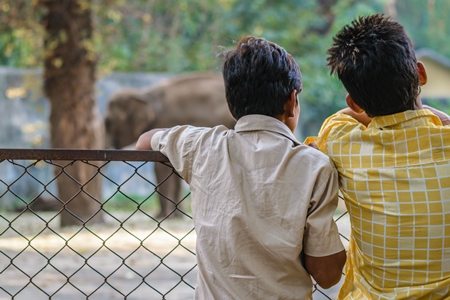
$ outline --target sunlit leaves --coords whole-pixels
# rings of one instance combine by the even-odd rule
[[[119,10],[115,9],[108,9],[107,13],[106,15],[108,19],[114,23],[119,23],[122,19],[122,14]]]
[[[29,1],[19,0],[15,1],[7,0],[0,0],[0,65],[15,66],[19,67],[22,66],[26,67],[39,65],[41,61],[40,49],[42,48],[42,42],[39,38],[44,33],[41,27],[38,23],[41,12],[35,5],[35,1]]]

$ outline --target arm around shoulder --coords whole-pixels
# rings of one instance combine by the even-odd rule
[[[135,147],[136,150],[153,150],[151,146],[151,140],[155,133],[166,130],[167,129],[158,128],[157,129],[153,129],[144,133],[139,137]]]
[[[447,113],[441,111],[437,109],[427,105],[423,105],[422,107],[423,109],[427,109],[429,110],[438,117],[441,121],[444,127],[450,124],[450,116],[446,114]]]
[[[323,288],[327,289],[335,285],[339,282],[342,275],[342,271],[346,261],[346,254],[345,249],[341,251],[332,255],[321,257],[316,257],[310,256],[305,254],[304,258],[305,260],[305,267],[307,271],[319,285]]]

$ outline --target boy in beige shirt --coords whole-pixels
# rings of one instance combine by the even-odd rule
[[[197,238],[196,250],[198,265],[198,278],[195,299],[312,299],[312,277],[325,289],[339,282],[346,257],[333,216],[338,202],[338,186],[336,170],[326,155],[297,141],[293,133],[297,125],[300,109],[297,98],[302,89],[301,73],[294,59],[280,46],[261,38],[248,37],[241,40],[234,49],[223,54],[224,59],[223,70],[228,106],[237,123],[234,130],[221,126],[206,128],[179,126],[169,129],[156,129],[143,134],[137,142],[136,150],[158,150],[168,157],[176,171],[184,178],[191,188],[193,217]]]

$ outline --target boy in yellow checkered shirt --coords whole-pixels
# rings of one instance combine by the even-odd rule
[[[339,299],[450,299],[450,133],[449,118],[446,114],[421,104],[419,87],[427,82],[427,77],[424,65],[416,60],[413,46],[402,25],[382,15],[372,15],[356,19],[339,31],[333,40],[333,45],[328,51],[328,64],[332,74],[336,73],[348,92],[346,99],[348,107],[331,116],[324,122],[317,138],[308,138],[305,143],[314,142],[321,151],[328,154],[337,167],[340,179],[340,188],[350,215],[351,233],[345,280],[339,294]]]

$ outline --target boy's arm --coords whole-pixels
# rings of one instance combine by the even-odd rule
[[[343,267],[346,261],[346,253],[343,245],[341,241],[337,226],[333,218],[335,212],[338,204],[338,173],[334,167],[330,166],[327,171],[322,172],[318,178],[318,184],[313,192],[308,213],[303,240],[304,266],[306,270],[319,285],[324,288],[329,288],[338,283],[341,277]]]
[[[443,112],[439,110],[434,108],[427,105],[422,105],[423,110],[424,109],[428,109],[429,110],[439,118],[444,126],[449,125],[450,123],[450,116]]]
[[[352,110],[350,108],[346,108],[336,112],[339,113],[343,113],[348,115],[352,117],[361,123],[366,126],[370,123],[372,119],[364,112],[359,114],[357,114]],[[427,105],[423,105],[419,108],[423,109],[427,109],[429,110],[439,118],[444,126],[449,125],[450,123],[450,116],[443,112],[435,108],[431,107]]]
[[[161,128],[153,129],[142,134],[136,143],[135,150],[156,150],[160,152],[169,159],[171,165],[186,182],[190,183],[193,161],[193,157],[192,157],[196,150],[193,145],[193,140],[201,138],[201,136],[206,129],[202,128],[185,125],[168,128]]]
[[[337,284],[340,280],[342,274],[342,270],[346,261],[346,254],[345,250],[332,255],[321,257],[315,257],[304,254],[304,258],[305,262],[305,267],[307,271],[321,287],[327,289]]]
[[[135,149],[138,150],[153,150],[151,144],[151,140],[155,133],[166,130],[167,129],[157,128],[146,132],[141,135],[136,143]]]

